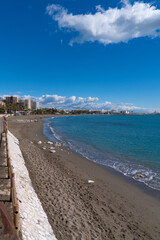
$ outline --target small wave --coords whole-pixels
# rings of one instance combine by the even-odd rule
[[[152,170],[143,166],[134,164],[134,163],[124,161],[120,159],[117,159],[112,156],[112,158],[111,159],[110,154],[104,153],[101,152],[94,148],[93,147],[82,144],[83,143],[76,144],[69,140],[67,145],[71,148],[70,149],[76,152],[89,160],[104,166],[106,167],[110,167],[121,173],[126,176],[130,177],[137,181],[142,182],[148,186],[154,189],[160,190],[160,178],[159,173]],[[144,179],[143,177],[139,176],[144,176]]]
[[[160,190],[160,178],[159,173],[152,170],[144,167],[145,166],[137,166],[133,164],[133,166],[132,167],[130,163],[128,167],[128,165],[123,163],[119,163],[117,164],[115,163],[113,167],[116,170],[120,172],[126,176],[130,177],[137,181],[142,182],[148,186],[154,189]]]
[[[51,140],[56,142],[61,142],[62,145],[67,146],[72,150],[86,158],[92,161],[105,167],[110,167],[121,173],[126,176],[130,177],[137,181],[142,182],[153,189],[160,190],[160,173],[157,171],[148,168],[139,164],[133,162],[118,158],[107,152],[102,152],[94,147],[93,147],[81,142],[74,141],[70,139],[64,139],[62,136],[58,135],[54,128],[50,125],[54,123],[52,122],[48,122],[46,126],[47,126],[48,130],[43,133]]]

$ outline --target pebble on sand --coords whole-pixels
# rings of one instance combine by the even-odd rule
[[[38,144],[42,144],[42,141],[38,141]]]
[[[55,153],[57,151],[54,150],[50,150],[51,153]]]
[[[61,146],[61,144],[57,142],[56,141],[55,146],[57,146],[57,147]]]
[[[88,183],[94,183],[94,181],[92,180],[88,180]]]
[[[54,147],[50,147],[51,150],[56,148],[54,148]]]
[[[54,142],[48,141],[47,143],[52,145],[53,143]]]

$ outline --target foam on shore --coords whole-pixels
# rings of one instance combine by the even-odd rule
[[[15,173],[15,180],[16,192],[19,205],[20,221],[20,230],[22,234],[22,239],[39,240],[56,240],[56,238],[50,225],[46,214],[44,211],[40,201],[38,197],[33,188],[29,175],[27,168],[26,168],[24,160],[21,151],[19,147],[19,142],[17,138],[10,132],[8,130],[8,134],[7,136],[8,138],[9,156],[11,160],[11,164],[13,168],[13,172]]]

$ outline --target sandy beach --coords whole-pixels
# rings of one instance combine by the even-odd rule
[[[130,240],[143,240],[160,239],[160,203],[159,199],[151,196],[138,187],[126,180],[122,177],[113,173],[73,152],[69,149],[61,146],[57,146],[48,143],[48,139],[43,134],[43,125],[42,116],[24,116],[20,117],[12,117],[8,118],[9,129],[18,139],[20,143],[20,147],[34,188],[48,217],[49,221],[58,240],[101,240],[114,239],[119,240],[123,239]],[[20,121],[28,119],[38,120],[31,122]],[[94,181],[93,183],[88,183],[88,179]],[[53,146],[55,151],[51,152]],[[40,141],[43,143],[38,143]]]

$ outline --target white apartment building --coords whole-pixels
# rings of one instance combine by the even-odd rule
[[[39,102],[37,101],[33,101],[33,109],[36,110],[40,108],[39,106]]]
[[[36,110],[40,108],[39,106],[39,102],[37,101],[36,101],[29,99],[19,99],[19,104],[25,108],[29,109],[30,110],[31,109]]]
[[[32,103],[33,101],[29,99],[25,99],[24,102],[24,106],[28,109],[32,109]]]
[[[33,100],[29,99],[19,99],[19,104],[25,108],[30,109],[32,109],[33,104]]]

